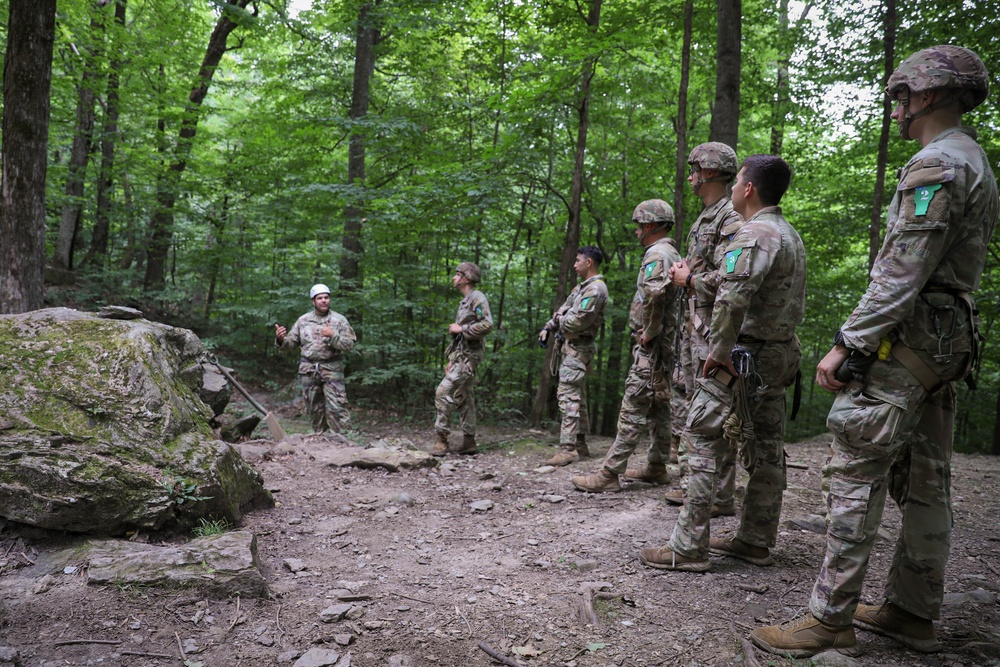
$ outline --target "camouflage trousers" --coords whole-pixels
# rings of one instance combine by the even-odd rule
[[[640,442],[644,432],[647,428],[651,441],[646,460],[652,464],[668,464],[671,430],[670,398],[658,398],[653,387],[654,362],[661,364],[669,371],[673,360],[661,358],[659,362],[654,359],[651,352],[639,345],[633,347],[633,362],[628,373],[617,425],[617,435],[603,462],[604,467],[619,474],[625,474],[628,460]]]
[[[435,422],[435,430],[446,437],[450,434],[450,419],[454,411],[458,409],[460,426],[463,434],[474,436],[476,432],[477,419],[474,392],[476,381],[476,369],[484,357],[482,352],[476,353],[465,351],[450,355],[445,375],[436,390],[435,397],[435,406],[437,414]]]
[[[826,420],[834,438],[831,454],[823,472],[828,509],[827,547],[825,555],[809,604],[811,613],[828,624],[850,626],[860,595],[872,547],[882,518],[887,492],[902,510],[902,522],[885,589],[885,599],[924,619],[937,619],[940,615],[952,523],[950,476],[956,396],[950,383],[933,396],[893,357],[886,361],[877,361],[867,375],[864,387],[855,381],[840,391]],[[946,365],[928,364],[944,378],[955,375],[966,355],[956,355],[961,358]]]
[[[673,423],[675,436],[679,438],[678,454],[682,477],[679,483],[682,488],[687,488],[688,458],[688,440],[686,432],[686,425],[690,404],[696,395],[697,379],[701,374],[706,359],[695,356],[690,346],[683,346],[681,350],[683,374],[685,384],[691,377],[692,390],[686,393],[681,395],[683,402],[679,409],[672,400]],[[716,491],[715,504],[722,506],[731,505],[735,502],[736,458],[736,449],[731,447],[721,461],[719,486]],[[674,392],[675,397],[679,391]]]
[[[791,385],[798,369],[801,355],[797,340],[787,343],[770,343],[754,347],[756,371],[766,387],[754,409],[752,420],[756,442],[756,458],[754,467],[748,471],[749,478],[736,537],[747,544],[769,548],[775,545],[786,477],[784,454],[785,388]],[[669,547],[677,553],[694,558],[708,558],[711,506],[717,502],[717,491],[725,462],[735,457],[734,445],[724,437],[724,424],[732,409],[732,390],[713,377],[699,379],[697,389],[690,405],[687,427],[688,444],[687,461],[689,476],[685,503],[681,510],[669,542]]]
[[[574,345],[568,341],[563,344],[562,352],[563,357],[559,368],[557,398],[561,416],[560,445],[567,446],[575,446],[577,434],[589,434],[589,413],[586,392],[586,376],[588,366],[596,351],[595,345]]]
[[[303,397],[309,414],[314,432],[319,433],[330,431],[338,433],[350,427],[350,417],[346,392],[343,362],[326,362],[316,363],[300,361],[299,372]]]

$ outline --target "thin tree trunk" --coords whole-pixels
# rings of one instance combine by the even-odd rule
[[[362,4],[359,13],[356,30],[355,65],[354,69],[352,99],[349,115],[353,123],[358,123],[367,116],[370,103],[370,89],[376,57],[375,48],[380,38],[376,13],[381,0]],[[364,286],[360,268],[360,261],[363,255],[362,232],[362,222],[365,216],[366,204],[363,196],[353,196],[352,201],[346,206],[340,268],[340,289],[345,292],[354,292]],[[365,136],[361,131],[353,130],[349,140],[348,171],[348,185],[361,189],[365,189]],[[359,308],[350,310],[349,314],[356,329],[362,320],[362,312]]]
[[[740,105],[741,53],[741,0],[719,0],[718,4],[716,92],[710,131],[710,140],[724,143],[737,150]]]
[[[679,248],[683,248],[684,232],[684,195],[687,172],[687,101],[690,71],[690,59],[693,28],[693,0],[684,0],[684,20],[681,71],[681,77],[677,100],[678,108],[676,125],[677,143],[676,166],[674,184],[674,207],[675,217],[674,238]]]
[[[83,49],[87,55],[84,61],[76,114],[76,126],[70,156],[65,192],[66,200],[63,207],[53,260],[54,267],[68,271],[74,270],[74,253],[79,243],[78,237],[83,207],[84,184],[92,146],[95,111],[95,85],[97,77],[95,71],[103,55],[100,45],[104,38],[104,25],[102,13],[109,0],[97,0],[92,9],[89,34],[90,44]]]
[[[568,280],[579,245],[581,217],[581,208],[587,136],[589,126],[590,84],[595,72],[597,56],[592,54],[585,61],[579,90],[577,111],[578,119],[578,128],[568,216],[558,278],[555,305],[561,304],[565,299],[568,292]],[[529,423],[535,427],[539,424],[546,405],[551,381],[548,362],[542,369],[541,378],[529,418]],[[596,33],[599,23],[602,0],[591,0],[590,6],[586,21],[592,33]],[[547,363],[554,351],[555,345],[550,345],[546,355]]]
[[[239,25],[230,18],[232,12],[242,12],[253,0],[227,0],[210,38],[199,72],[196,84],[192,87],[181,123],[178,140],[170,166],[158,180],[155,211],[150,222],[150,230],[144,286],[145,290],[161,289],[165,283],[165,272],[167,256],[172,242],[174,216],[173,211],[180,179],[186,167],[197,131],[199,109],[207,94],[215,72],[224,54],[228,51],[227,42],[229,36]]]
[[[101,153],[102,157],[97,186],[95,221],[92,236],[91,247],[84,262],[88,262],[99,256],[102,264],[108,253],[108,241],[110,232],[111,196],[114,180],[115,149],[118,131],[120,70],[122,66],[120,47],[120,36],[125,27],[126,7],[126,0],[116,0],[114,17],[115,29],[112,43],[114,51],[109,64],[105,111],[101,139]]]
[[[43,305],[44,277],[45,188],[52,65],[56,4],[55,0],[10,0],[4,68],[4,78],[0,188],[0,314],[19,313],[37,309]]]
[[[890,116],[892,110],[890,99],[883,97],[883,116],[878,151],[876,179],[869,231],[869,272],[873,266],[881,245],[881,225],[884,194],[884,186],[888,157],[888,142],[892,122]],[[894,70],[894,56],[897,20],[895,0],[885,0],[885,13],[883,22],[884,36],[884,70],[883,87],[886,83]]]
[[[628,314],[624,309],[609,309],[611,313],[611,328],[610,335],[604,338],[609,341],[607,363],[604,373],[603,404],[601,412],[602,416],[599,428],[600,434],[611,435],[617,433],[617,419],[620,412],[620,397],[619,384],[623,375],[623,347],[622,343],[626,338]],[[618,249],[614,255],[617,260],[617,271],[619,275],[624,275],[627,269],[624,249]]]

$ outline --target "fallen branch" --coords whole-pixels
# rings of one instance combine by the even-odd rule
[[[744,664],[748,667],[762,667],[756,656],[756,652],[752,644],[741,635],[737,635],[735,627],[730,620],[730,629],[735,639],[741,644],[744,654]]]
[[[120,654],[122,655],[126,655],[144,657],[162,658],[165,659],[174,659],[175,656],[168,654],[151,653],[147,652],[131,651],[121,651]]]
[[[88,639],[72,639],[68,640],[65,640],[54,642],[52,646],[59,646],[79,644],[100,644],[117,645],[123,643],[119,640],[110,640]]]
[[[577,614],[580,621],[585,624],[597,625],[599,621],[594,605],[594,597],[604,588],[609,587],[604,582],[597,584],[588,584],[581,587],[581,598],[578,604]]]
[[[409,600],[420,602],[426,604],[434,604],[433,602],[418,598],[396,592],[395,595]]]
[[[788,468],[807,470],[811,467],[808,464],[800,462],[790,461],[789,462],[786,458],[785,465]]]
[[[492,648],[483,642],[477,642],[477,646],[495,660],[509,667],[523,667],[521,664],[514,660],[502,655],[496,650]]]
[[[736,587],[742,590],[759,594],[763,594],[769,590],[769,586],[767,584],[763,584],[756,586],[750,584],[738,583],[737,582]]]
[[[990,563],[981,555],[977,558],[981,562],[993,573],[998,576],[1000,576],[1000,572]]]
[[[457,605],[454,607],[456,612],[462,619],[465,623],[467,627],[469,634],[470,639],[474,634],[472,627],[468,620],[465,616],[460,610]]]
[[[240,596],[238,594],[236,602],[236,608],[234,617],[227,630],[227,632],[231,631],[237,623],[239,619],[241,600]]]
[[[180,654],[181,659],[186,662],[187,658],[182,645],[181,641],[177,632],[175,632],[175,636],[178,647]]]

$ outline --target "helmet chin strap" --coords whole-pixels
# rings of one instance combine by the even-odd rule
[[[930,114],[937,110],[948,106],[960,98],[957,93],[952,93],[937,100],[915,113],[909,112],[910,100],[910,93],[904,95],[900,95],[899,102],[903,109],[903,117],[899,124],[899,134],[902,139],[907,140],[912,140],[909,130],[913,121]]]
[[[720,174],[704,180],[701,175],[702,169],[699,168],[696,174],[696,180],[691,184],[692,190],[695,195],[699,195],[699,191],[702,185],[711,182],[723,182],[728,183],[731,179],[727,174]]]

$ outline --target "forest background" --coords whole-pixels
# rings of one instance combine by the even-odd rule
[[[476,391],[481,419],[538,424],[557,417],[546,354],[535,342],[537,332],[576,282],[570,266],[578,245],[598,244],[610,259],[603,267],[611,298],[588,385],[594,431],[613,434],[629,359],[627,312],[641,255],[630,220],[634,205],[648,198],[665,198],[679,214],[674,234],[683,255],[687,232],[702,207],[685,181],[689,148],[710,139],[730,143],[740,155],[775,152],[791,163],[795,177],[781,207],[804,238],[808,254],[808,306],[799,334],[803,347],[803,409],[786,431],[790,441],[822,432],[832,395],[814,386],[814,368],[862,293],[898,170],[919,146],[899,139],[882,92],[888,73],[913,50],[945,42],[979,52],[992,75],[990,99],[967,117],[994,166],[1000,156],[1000,39],[993,30],[1000,2],[923,3],[761,0],[344,0],[291,7],[278,0],[0,0],[5,53],[4,181],[0,244],[0,313],[67,304],[87,309],[109,303],[137,306],[150,318],[193,329],[227,362],[260,385],[277,391],[294,383],[294,364],[273,348],[274,322],[289,325],[310,307],[306,292],[315,281],[331,285],[334,309],[347,315],[360,337],[347,362],[351,402],[428,423],[457,301],[449,278],[461,260],[480,263],[496,326]],[[1000,312],[998,239],[993,239],[978,299],[988,340],[975,391],[960,383],[956,443],[961,450],[1000,454],[1000,348],[995,327]],[[25,126],[41,123],[41,148],[21,145],[12,110],[48,75],[47,110],[21,114]],[[20,149],[43,155],[34,171],[10,172]],[[28,288],[13,292],[14,275]]]

